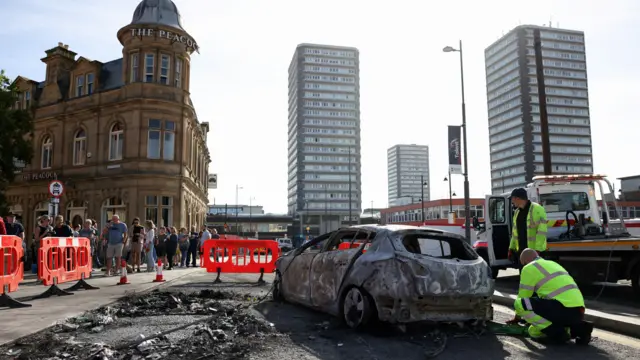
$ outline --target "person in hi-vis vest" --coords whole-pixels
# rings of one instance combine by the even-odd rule
[[[527,191],[523,188],[517,188],[512,191],[511,196],[511,201],[516,209],[513,217],[512,226],[512,234],[509,249],[508,256],[514,263],[518,261],[520,252],[526,248],[530,248],[540,253],[547,249],[547,216],[544,207],[537,203],[531,202],[528,198]]]
[[[520,261],[523,265],[518,294],[514,306],[516,317],[508,323],[518,322],[523,319],[529,326],[527,331],[532,338],[543,339],[560,344],[574,338],[578,344],[586,345],[590,342],[593,327],[591,323],[584,321],[585,305],[583,295],[572,277],[562,266],[555,262],[541,258],[536,250],[527,248],[522,251]]]

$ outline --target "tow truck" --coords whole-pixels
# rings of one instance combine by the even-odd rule
[[[604,195],[605,185],[609,193],[614,194],[613,186],[604,175],[547,175],[534,177],[533,182],[527,185],[526,189],[530,200],[538,203],[546,209],[548,223],[547,250],[542,257],[556,261],[566,268],[578,282],[616,282],[620,280],[631,280],[634,291],[640,296],[640,237],[633,236],[627,231],[624,219],[620,216],[618,221],[609,221],[609,203]],[[473,244],[476,250],[492,268],[493,277],[497,278],[499,270],[516,267],[508,258],[508,254],[514,210],[511,204],[510,193],[498,195],[487,195],[485,202],[485,222],[480,224],[477,218],[472,219],[479,239]],[[601,214],[596,196],[596,186],[603,197]],[[618,215],[622,212],[614,196],[613,207]]]

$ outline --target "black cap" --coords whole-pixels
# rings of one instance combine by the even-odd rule
[[[512,191],[511,196],[513,198],[518,198],[524,200],[528,200],[528,195],[526,189],[522,188],[517,188]]]

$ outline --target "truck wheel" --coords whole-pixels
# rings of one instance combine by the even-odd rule
[[[640,264],[637,264],[634,268],[631,273],[632,288],[637,297],[640,297]]]

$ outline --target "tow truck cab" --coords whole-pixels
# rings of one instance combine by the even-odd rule
[[[570,226],[579,219],[591,224],[601,224],[601,217],[595,193],[595,183],[605,177],[601,175],[563,175],[559,176],[536,176],[526,188],[529,199],[543,206],[547,214],[548,238],[558,238],[568,231]],[[492,268],[495,279],[500,269],[506,269],[514,266],[508,258],[508,254],[514,210],[511,204],[510,193],[498,195],[486,195],[485,208],[488,212],[485,216],[485,224],[479,224],[474,218],[474,226],[478,230],[477,239],[473,246]]]

